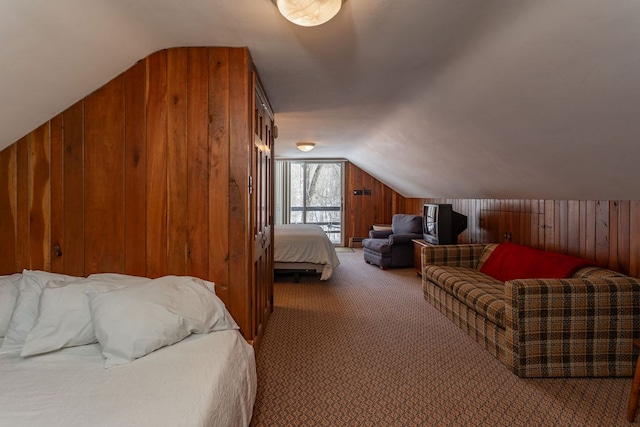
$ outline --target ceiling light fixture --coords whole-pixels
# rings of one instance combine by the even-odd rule
[[[340,11],[343,0],[276,0],[276,4],[281,14],[288,20],[298,25],[308,27],[320,25],[330,20]]]
[[[298,142],[296,145],[299,150],[304,152],[308,152],[314,149],[315,145],[315,143],[311,142]]]

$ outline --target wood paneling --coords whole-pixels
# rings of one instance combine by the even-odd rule
[[[253,93],[253,86],[249,84],[250,65],[244,51],[239,49],[229,49],[229,111],[230,115],[229,134],[229,197],[228,201],[230,214],[229,219],[229,301],[231,305],[239,305],[246,301],[252,301],[252,296],[249,288],[240,285],[249,281],[251,272],[252,256],[247,235],[251,239],[249,201],[248,193],[249,189],[249,173],[252,145],[243,142],[252,140],[253,131],[251,118],[253,111],[250,104],[246,102]],[[243,317],[236,320],[244,324],[251,324],[251,317],[254,310],[250,310],[239,314]]]
[[[345,219],[345,224],[343,228],[343,244],[346,244],[351,237],[367,237],[371,226],[375,224],[390,224],[393,213],[403,213],[403,202],[398,207],[397,198],[397,193],[350,162],[345,163],[345,195],[344,199]],[[366,190],[371,190],[371,195],[354,195],[354,190]]]
[[[167,266],[169,274],[182,275],[187,275],[187,233],[188,225],[187,210],[188,206],[187,189],[187,115],[187,49],[169,49],[168,54],[167,79],[168,91],[167,167]]]
[[[17,144],[15,144],[0,152],[0,171],[7,171],[7,173],[0,173],[0,212],[3,219],[0,222],[0,235],[5,242],[5,244],[0,245],[0,271],[10,272],[17,270],[16,259],[16,195],[16,178]]]
[[[84,201],[85,197],[84,184],[85,177],[84,170],[84,101],[80,101],[63,112],[63,122],[64,130],[63,137],[64,143],[63,178],[64,196],[63,194],[64,236],[61,248],[65,274],[78,276],[84,274],[85,269],[84,218]]]
[[[50,151],[51,155],[50,168],[51,189],[50,218],[51,228],[50,226],[51,258],[50,269],[54,272],[64,272],[64,264],[61,249],[64,245],[64,204],[63,171],[63,117],[61,113],[50,121]]]
[[[84,190],[85,196],[84,206],[85,212],[84,246],[85,250],[85,274],[107,271],[120,272],[124,271],[124,118],[124,76],[119,76],[85,99],[85,169],[86,173]]]
[[[404,201],[409,213],[420,213],[423,203],[451,203],[455,210],[468,216],[468,229],[460,235],[460,242],[474,243],[502,242],[506,233],[511,233],[512,242],[524,245],[587,258],[607,267],[636,277],[640,276],[640,201],[621,201],[533,200],[465,199],[413,199]]]
[[[460,235],[460,242],[499,242],[505,240],[505,233],[510,233],[513,242],[529,246],[587,258],[618,271],[638,277],[640,273],[640,206],[638,201],[548,200],[494,199],[447,199],[405,198],[347,161],[345,169],[345,219],[344,232],[345,244],[349,237],[366,237],[371,225],[377,223],[390,223],[392,215],[396,213],[410,213],[421,214],[423,203],[452,203],[455,210],[468,216],[468,229]],[[372,188],[372,196],[357,196],[352,193],[354,189]]]
[[[250,324],[267,320],[253,314],[270,307],[257,307],[256,303],[269,305],[272,297],[269,281],[272,259],[270,249],[265,253],[264,266],[258,280],[253,280],[253,236],[250,232],[249,180],[253,140],[254,70],[248,50],[244,48],[178,48],[156,52],[38,128],[0,153],[0,231],[3,237],[0,247],[0,274],[9,274],[26,268],[52,270],[78,276],[104,271],[155,277],[167,274],[192,275],[215,281],[216,291],[238,323],[245,338],[254,341],[265,326]],[[261,167],[255,182],[272,189],[267,167]],[[270,203],[260,215],[262,225],[274,214]]]
[[[209,214],[209,250],[220,255],[215,261],[209,263],[209,277],[217,277],[216,290],[225,301],[229,301],[229,281],[230,209],[217,209],[218,206],[227,206],[229,202],[229,190],[231,182],[223,178],[230,176],[229,165],[229,92],[229,53],[227,49],[210,51],[208,57],[209,67],[208,78],[209,90],[208,95],[209,115],[208,119],[209,123],[208,137],[209,141],[209,190],[208,194]],[[213,108],[218,105],[222,108]]]
[[[29,191],[29,265],[31,269],[50,270],[50,264],[50,178],[50,152],[49,123],[41,126],[31,133],[29,137],[29,170],[30,174],[28,183]]]
[[[146,276],[155,277],[167,275],[167,129],[167,51],[162,51],[148,57],[148,91],[146,124],[147,136],[146,167],[147,165],[146,196],[147,201],[146,210]]]
[[[30,237],[29,191],[29,178],[31,166],[29,160],[29,136],[25,136],[16,143],[17,154],[16,171],[16,222],[15,227],[16,233],[15,237],[16,253],[16,268],[8,273],[21,271],[26,268],[32,268],[29,261],[30,255]]]
[[[208,163],[209,155],[208,122],[209,118],[208,109],[199,107],[208,104],[209,85],[208,78],[208,50],[204,48],[189,48],[187,55],[187,72],[190,77],[187,81],[187,148],[189,155],[187,159],[188,181],[187,185],[188,243],[188,274],[198,277],[209,277],[209,265],[208,261],[209,253],[209,176]]]
[[[619,201],[618,204],[617,214],[618,218],[617,222],[618,226],[617,240],[617,244],[611,247],[610,253],[615,253],[612,257],[618,270],[622,271],[626,266],[630,266],[630,273],[636,277],[640,274],[638,270],[640,267],[640,253],[635,254],[634,262],[631,262],[631,241],[632,235],[630,217],[631,219],[631,206],[630,201]],[[640,240],[640,236],[635,236],[634,240],[637,245]],[[636,218],[636,225],[640,224],[640,218]],[[633,272],[635,267],[635,275]]]
[[[144,276],[146,272],[146,185],[147,175],[146,164],[147,160],[146,141],[146,79],[147,61],[140,61],[125,73],[125,158],[124,162],[125,182],[125,270],[125,274]]]

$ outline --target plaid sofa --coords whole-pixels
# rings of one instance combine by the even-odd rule
[[[581,268],[569,279],[524,279],[502,282],[480,272],[480,268],[497,244],[461,244],[463,245],[422,246],[422,284],[425,299],[433,305],[520,377],[585,377],[632,376],[637,355],[632,340],[640,338],[640,280],[607,269],[596,267]]]

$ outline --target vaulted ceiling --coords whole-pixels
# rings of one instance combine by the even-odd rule
[[[593,199],[640,199],[640,0],[494,0],[472,1],[430,0],[346,0],[338,16],[323,26],[303,28],[284,20],[271,0],[33,0],[0,2],[0,149],[10,144],[156,50],[179,46],[248,46],[276,114],[279,131],[275,153],[278,158],[345,158],[407,197]],[[296,141],[315,141],[316,149],[308,154],[295,150]]]

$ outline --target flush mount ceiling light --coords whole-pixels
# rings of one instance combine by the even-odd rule
[[[304,152],[308,152],[314,149],[315,145],[315,143],[311,142],[300,142],[296,143],[296,145],[299,150]]]
[[[281,14],[288,20],[298,25],[308,27],[320,25],[330,20],[340,11],[343,0],[277,0],[276,4]]]

